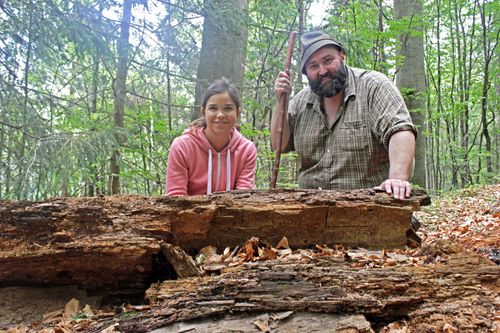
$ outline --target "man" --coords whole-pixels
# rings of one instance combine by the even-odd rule
[[[384,75],[378,72],[348,67],[345,63],[346,54],[342,45],[323,32],[313,31],[304,34],[301,38],[303,49],[301,61],[301,71],[308,77],[309,85],[293,97],[289,104],[288,114],[285,115],[281,148],[278,147],[280,134],[279,127],[281,113],[278,107],[272,118],[271,127],[271,136],[273,149],[285,152],[295,150],[301,163],[299,174],[299,188],[344,189],[352,189],[374,187],[378,186],[396,199],[403,199],[410,196],[411,191],[410,180],[413,175],[415,143],[417,132],[401,95],[392,82]],[[278,100],[282,94],[291,92],[290,78],[288,73],[280,72],[275,82],[275,93]]]

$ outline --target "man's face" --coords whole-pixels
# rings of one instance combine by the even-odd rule
[[[332,46],[328,46],[318,49],[309,59],[306,65],[306,73],[312,91],[322,97],[332,97],[343,91],[346,85],[347,75],[347,70],[344,64],[345,58],[345,54]]]

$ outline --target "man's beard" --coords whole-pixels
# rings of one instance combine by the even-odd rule
[[[312,91],[321,97],[331,97],[335,96],[341,92],[346,87],[347,75],[346,65],[342,64],[333,74],[329,70],[323,75],[319,76],[314,80],[309,79],[309,83]],[[330,79],[323,83],[322,82],[326,76]]]

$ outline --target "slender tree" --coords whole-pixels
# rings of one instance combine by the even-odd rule
[[[128,67],[129,37],[132,7],[134,0],[125,0],[123,4],[123,8],[120,29],[120,37],[118,41],[118,59],[115,82],[114,83],[114,126],[118,129],[124,128],[124,111],[126,96],[126,83]],[[110,194],[120,194],[120,151],[118,146],[113,152],[110,161],[111,180],[110,189]],[[124,141],[122,134],[118,132],[117,137],[117,142],[120,146]]]
[[[488,113],[488,98],[491,85],[489,76],[491,59],[494,51],[498,44],[498,37],[492,49],[487,37],[488,31],[487,19],[486,3],[481,4],[477,0],[479,9],[482,33],[482,45],[484,61],[483,74],[483,79],[481,101],[481,115],[482,135],[484,136],[486,148],[486,161],[487,171],[491,176],[493,173],[493,166],[492,157],[493,153],[492,148],[492,142],[488,128],[489,124],[487,113]],[[497,28],[497,36],[500,29]]]
[[[402,92],[407,106],[414,122],[419,129],[419,134],[417,138],[415,157],[415,169],[413,182],[422,187],[426,188],[426,166],[425,127],[426,103],[426,83],[424,63],[424,50],[422,33],[423,29],[422,22],[422,0],[395,0],[394,5],[395,19],[404,20],[407,24],[407,30],[400,35],[400,47],[399,54],[404,58],[403,62],[398,70],[397,79],[397,85]]]

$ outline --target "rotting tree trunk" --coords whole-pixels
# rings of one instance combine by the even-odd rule
[[[89,332],[96,332],[113,324],[118,332],[145,332],[164,327],[157,332],[178,332],[172,328],[183,326],[208,331],[207,327],[215,328],[215,322],[221,327],[232,316],[247,315],[247,327],[253,322],[251,315],[292,311],[299,314],[314,313],[359,316],[357,323],[362,323],[364,317],[375,327],[404,320],[410,332],[496,332],[495,313],[499,284],[500,268],[492,262],[473,253],[462,252],[456,246],[442,243],[422,249],[420,255],[425,259],[422,265],[402,261],[395,266],[373,268],[353,265],[353,259],[325,256],[299,260],[278,260],[248,263],[234,271],[220,276],[168,281],[153,285],[146,293],[152,304],[146,311],[134,314],[132,318],[116,316],[93,324]],[[295,328],[288,332],[302,332],[313,326],[307,326],[302,330]],[[353,332],[372,332],[359,329]],[[239,331],[254,332],[247,328]],[[271,332],[287,332],[283,329]],[[442,329],[449,324],[449,330]]]
[[[272,191],[239,191],[208,196],[168,197],[117,196],[86,198],[56,198],[44,202],[2,201],[0,207],[0,285],[78,285],[87,289],[102,288],[147,287],[153,267],[152,258],[161,252],[161,241],[192,252],[210,244],[220,248],[237,246],[254,236],[275,245],[285,235],[291,248],[339,244],[372,248],[387,248],[404,247],[412,211],[430,202],[425,192],[416,192],[407,200],[395,200],[384,193],[367,190],[344,192],[304,190],[277,190]]]

